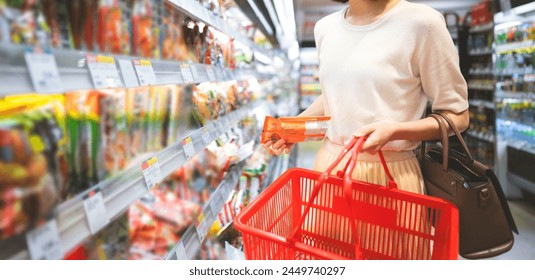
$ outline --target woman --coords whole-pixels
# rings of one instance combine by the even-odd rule
[[[428,99],[432,102],[432,110],[447,112],[461,132],[467,128],[469,120],[466,82],[460,72],[458,54],[441,14],[426,5],[413,3],[403,0],[339,0],[349,3],[347,7],[323,18],[317,22],[314,31],[319,60],[319,77],[323,94],[299,116],[311,116],[326,115],[331,116],[331,123],[316,159],[314,170],[324,171],[332,162],[352,136],[368,136],[353,175],[354,179],[386,186],[386,177],[376,153],[380,148],[383,152],[388,166],[400,189],[417,193],[424,193],[424,184],[419,164],[413,152],[421,141],[440,138],[438,123],[433,118],[424,117]],[[268,142],[264,145],[277,155],[289,152],[292,146],[279,139],[276,143]]]
[[[380,148],[383,152],[389,169],[399,189],[422,194],[425,190],[419,163],[413,152],[422,141],[440,138],[439,127],[435,119],[425,116],[427,102],[431,101],[433,111],[442,111],[450,116],[459,130],[464,131],[468,126],[468,116],[467,85],[460,72],[458,54],[441,14],[425,5],[408,2],[404,0],[339,0],[349,3],[348,7],[318,20],[314,30],[320,65],[318,73],[323,94],[299,116],[331,115],[330,126],[316,159],[314,170],[323,171],[331,164],[347,142],[354,136],[367,138],[352,175],[353,179],[380,185],[387,185],[387,178],[376,153]],[[370,224],[359,224],[360,245],[363,249],[377,252],[385,258],[402,259],[430,259],[432,251],[431,240],[394,230],[376,227]],[[322,210],[310,211],[304,230],[340,241],[347,235],[345,229],[326,223],[318,214]],[[396,218],[396,226],[424,228],[429,235],[434,231],[427,214],[402,203],[398,213],[412,213],[403,219]],[[264,145],[277,155],[291,150],[291,146],[280,140],[275,143],[268,142]],[[332,196],[322,193],[318,194],[324,199]],[[337,168],[344,168],[347,157]]]

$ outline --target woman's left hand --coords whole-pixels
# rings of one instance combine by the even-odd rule
[[[374,123],[369,125],[362,127],[353,134],[353,136],[358,137],[362,137],[367,136],[367,139],[363,145],[362,151],[370,153],[375,153],[379,151],[387,142],[391,141],[400,124],[396,123]]]

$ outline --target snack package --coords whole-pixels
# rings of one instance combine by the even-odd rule
[[[261,143],[265,143],[269,141],[277,142],[280,139],[284,139],[286,143],[295,143],[307,141],[319,141],[323,139],[328,128],[330,117],[294,117],[274,118],[270,116],[266,116],[261,137]]]
[[[184,33],[182,27],[184,20],[183,16],[169,1],[165,1],[165,7],[163,13],[163,23],[161,28],[162,36],[161,45],[162,57],[163,59],[183,61],[188,61],[193,59],[186,46]]]
[[[148,131],[147,139],[148,143],[147,147],[148,151],[156,151],[160,150],[164,147],[162,144],[162,139],[168,134],[164,129],[164,122],[167,117],[168,111],[166,110],[168,106],[169,101],[168,86],[154,86],[150,88],[149,108],[148,112],[149,116]]]
[[[132,25],[132,53],[135,55],[150,58],[154,58],[158,59],[161,57],[159,40],[160,38],[161,12],[155,4],[153,0],[134,0],[133,6]]]
[[[65,153],[65,136],[63,124],[63,109],[61,96],[42,97],[36,96],[18,96],[0,100],[0,239],[5,239],[21,233],[35,226],[49,217],[60,200],[60,193],[67,180]]]
[[[149,130],[148,123],[149,125],[149,101],[150,91],[148,87],[140,87],[136,88],[127,89],[126,96],[126,112],[127,126],[129,134],[129,145],[128,158],[130,159],[142,153],[147,151],[147,137]]]
[[[118,0],[100,0],[98,10],[97,37],[96,37],[99,50],[101,52],[120,54],[122,50],[122,46],[121,42],[123,29],[121,21],[122,19],[122,12]]]
[[[182,87],[178,86],[167,86],[168,101],[167,106],[165,110],[167,111],[166,118],[164,119],[163,128],[164,135],[161,140],[164,141],[163,146],[171,145],[179,140],[179,136],[180,130],[180,126],[182,119],[180,114],[182,107],[182,100],[181,96],[182,92]]]
[[[4,42],[16,44],[25,44],[32,45],[36,43],[36,18],[34,10],[36,2],[35,0],[21,0],[15,1],[11,0],[0,0],[0,42]]]
[[[104,161],[98,161],[97,167],[103,175],[105,177],[113,176],[125,168],[128,160],[128,152],[129,144],[126,115],[125,111],[126,105],[126,92],[123,89],[109,90],[102,91],[99,101],[99,134],[101,138],[99,142],[100,146],[99,151],[103,151]]]
[[[64,195],[65,199],[71,197],[87,189],[95,184],[99,182],[97,171],[98,160],[104,157],[98,157],[100,136],[99,134],[98,113],[100,93],[95,91],[77,91],[65,93],[66,100],[65,104],[67,113],[66,122],[67,131],[69,142],[69,159],[70,175],[71,179],[68,191]]]

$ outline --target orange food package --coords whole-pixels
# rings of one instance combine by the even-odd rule
[[[325,134],[329,126],[330,117],[326,116],[316,117],[289,117],[275,118],[267,115],[264,122],[264,125],[261,137],[261,142],[264,143],[271,141],[275,142],[282,138],[287,143],[295,143],[309,141],[321,141],[325,136]]]

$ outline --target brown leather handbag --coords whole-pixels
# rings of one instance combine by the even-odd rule
[[[448,200],[455,204],[459,210],[460,229],[459,236],[459,254],[463,257],[469,259],[477,259],[493,257],[505,253],[512,248],[514,241],[513,232],[519,234],[510,210],[509,206],[497,177],[491,169],[473,159],[459,131],[455,126],[452,120],[445,114],[441,113],[428,115],[438,120],[442,136],[442,147],[438,146],[426,149],[423,142],[420,157],[422,170],[425,181],[427,194]],[[462,147],[464,153],[458,152],[449,147],[447,124],[452,128]]]

